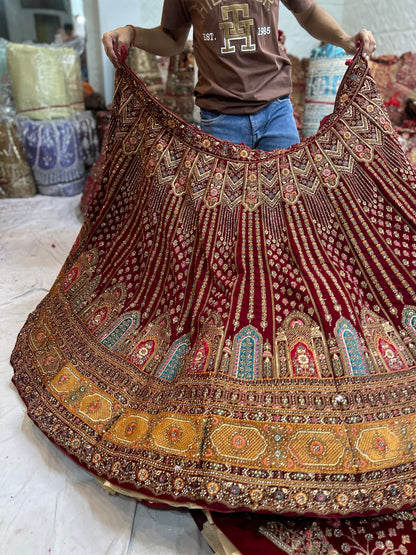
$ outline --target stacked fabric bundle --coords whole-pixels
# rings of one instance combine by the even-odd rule
[[[410,162],[416,168],[416,76],[416,53],[407,52],[400,56],[395,55],[374,57],[369,62],[371,70],[388,113],[391,119],[400,142]]]
[[[288,56],[292,65],[292,87],[291,100],[293,107],[295,120],[299,133],[301,133],[304,114],[305,104],[306,85],[309,63],[309,59],[305,58],[300,59],[297,57],[289,54]]]
[[[0,119],[0,198],[17,197],[27,197],[32,196],[36,193],[36,189],[30,169],[20,140],[18,128],[12,117],[5,116]]]
[[[163,98],[165,84],[164,84],[157,60],[156,56],[134,47],[129,49],[127,63],[129,66],[140,78],[147,86],[152,93],[158,98]]]
[[[84,109],[82,85],[79,63],[75,51],[71,49],[10,43],[7,46],[7,61],[13,89],[17,113],[25,115],[36,120],[47,120],[55,118],[67,118]]]
[[[186,120],[191,122],[195,120],[194,113],[195,106],[194,99],[195,71],[195,64],[192,44],[188,43],[185,49],[181,54],[171,57],[168,72],[164,102],[166,106],[175,112]]]
[[[8,71],[7,63],[6,50],[7,40],[0,38],[0,110],[3,115],[6,114],[14,113],[14,109],[13,104],[11,87],[10,78]]]
[[[54,196],[71,196],[80,193],[84,187],[86,176],[86,166],[91,166],[98,155],[98,142],[94,127],[95,123],[91,115],[87,111],[68,119],[62,118],[44,121],[37,121],[26,118],[18,118],[23,138],[23,143],[38,189],[39,193]]]
[[[329,44],[326,44],[312,51],[309,65],[306,89],[305,108],[302,129],[302,136],[307,137],[315,133],[319,128],[321,120],[327,115],[332,112],[338,88],[345,72],[345,63],[347,56],[343,49]]]
[[[395,55],[375,57],[370,60],[370,67],[376,81],[380,93],[393,124],[397,126],[402,126],[406,119],[406,103],[408,99],[414,97],[416,90],[416,80],[415,76],[416,68],[416,53],[407,52],[399,57]]]
[[[24,147],[39,193],[56,196],[69,196],[77,194],[83,190],[88,168],[92,166],[99,152],[95,121],[89,113],[84,111],[83,92],[79,62],[74,49],[24,44],[8,43],[6,49],[7,60],[14,100]]]
[[[0,198],[19,197],[25,197],[32,196],[36,193],[36,189],[28,162],[23,148],[22,147],[19,129],[14,119],[15,113],[11,84],[7,64],[6,48],[8,43],[5,39],[0,38]]]

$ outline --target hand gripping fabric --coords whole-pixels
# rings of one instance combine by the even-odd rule
[[[181,505],[195,505],[221,511],[251,511],[322,516],[370,515],[413,506],[416,501],[416,287],[416,176],[399,145],[365,61],[358,52],[345,73],[332,114],[315,135],[288,149],[269,153],[218,140],[203,133],[161,105],[125,64],[118,72],[102,182],[90,206],[81,232],[51,291],[26,322],[13,353],[14,381],[35,424],[75,461],[123,491]]]

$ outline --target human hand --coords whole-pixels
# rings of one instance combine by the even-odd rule
[[[103,34],[102,41],[107,56],[115,67],[118,67],[122,61],[126,59],[128,53],[128,49],[131,45],[134,35],[134,30],[129,26],[123,26],[125,27],[118,28],[112,31],[107,32]]]
[[[367,60],[374,51],[376,47],[376,42],[372,32],[365,29],[363,29],[356,34],[347,38],[344,42],[343,47],[345,51],[349,54],[355,54],[360,43],[363,45],[363,55]]]

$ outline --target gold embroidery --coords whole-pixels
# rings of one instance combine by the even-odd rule
[[[230,6],[223,6],[221,10],[223,22],[218,25],[224,32],[224,45],[221,49],[221,54],[234,53],[236,50],[235,46],[231,44],[231,41],[240,40],[246,41],[241,47],[241,51],[252,51],[256,50],[256,45],[251,42],[250,27],[254,25],[254,19],[249,18],[249,8],[248,4],[235,4]],[[241,13],[242,17],[247,19],[238,19]],[[231,14],[232,21],[228,20]]]

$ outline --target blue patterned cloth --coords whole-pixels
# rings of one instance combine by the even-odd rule
[[[86,167],[91,166],[98,154],[98,141],[96,131],[95,122],[90,114],[86,112],[69,119],[58,119],[43,121],[36,121],[25,118],[18,118],[22,134],[24,147],[39,193],[54,196],[72,196],[80,193],[83,189],[86,177]]]
[[[302,137],[312,136],[319,128],[321,120],[327,115],[332,112],[337,91],[345,72],[345,63],[347,56],[343,49],[332,45],[327,44],[318,48],[312,49],[307,79],[305,101],[305,108],[302,126]]]

